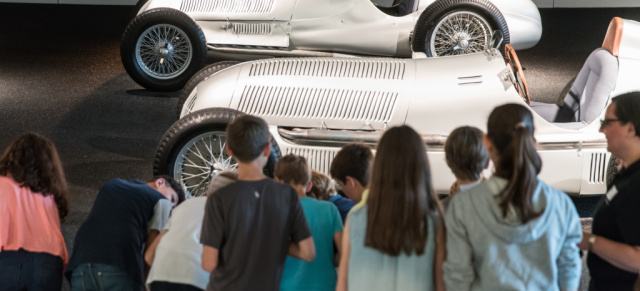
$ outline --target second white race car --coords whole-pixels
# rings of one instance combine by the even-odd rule
[[[407,59],[345,58],[300,58],[261,60],[235,65],[216,72],[189,92],[181,112],[181,118],[165,134],[158,147],[154,167],[155,174],[168,174],[176,178],[190,195],[202,195],[211,176],[220,171],[235,167],[232,159],[226,155],[224,130],[231,119],[240,114],[252,114],[264,118],[270,126],[273,142],[272,162],[280,154],[295,153],[306,157],[313,168],[327,172],[335,154],[345,143],[360,142],[374,145],[387,127],[406,124],[419,131],[428,147],[428,154],[433,172],[433,184],[437,192],[447,193],[453,180],[444,158],[443,145],[449,133],[458,126],[471,125],[485,129],[487,117],[493,108],[504,103],[529,103],[529,95],[523,73],[514,51],[508,48],[505,59],[496,49],[478,53],[440,58]],[[603,47],[596,50],[589,56],[565,100],[564,109],[552,104],[530,104],[535,116],[536,134],[543,166],[540,177],[548,183],[568,193],[579,195],[601,194],[605,192],[607,179],[615,170],[609,166],[610,155],[604,135],[599,130],[601,117],[611,97],[626,92],[640,90],[640,83],[634,80],[640,73],[640,23],[615,18],[610,25]]]

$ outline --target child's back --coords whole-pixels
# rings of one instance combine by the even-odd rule
[[[288,251],[290,240],[297,242],[309,236],[308,230],[295,190],[288,185],[279,183],[267,178],[256,181],[238,181],[219,190],[209,197],[206,207],[201,240],[216,246],[225,245],[220,250],[219,257],[220,265],[211,275],[210,286],[215,290],[248,290],[260,286],[260,290],[278,290],[284,261]]]
[[[308,225],[311,231],[316,249],[316,258],[311,262],[305,262],[291,257],[287,257],[280,290],[335,290],[337,279],[337,275],[334,264],[334,234],[338,232],[342,231],[343,227],[341,218],[338,210],[334,204],[330,202],[317,200],[310,197],[300,199]]]
[[[312,238],[296,192],[291,186],[278,183],[266,177],[262,170],[270,153],[270,136],[266,122],[258,117],[244,115],[234,119],[227,127],[227,153],[238,162],[238,181],[213,193],[207,200],[200,241],[203,245],[202,268],[211,272],[210,281],[207,290],[278,290],[285,259],[288,254],[310,261],[314,258],[315,252]]]
[[[321,290],[336,290],[337,276],[334,265],[334,242],[340,246],[343,226],[339,212],[333,203],[326,201],[320,201],[307,196],[307,192],[312,188],[311,175],[311,170],[305,158],[290,154],[280,158],[275,167],[275,176],[277,181],[287,183],[292,186],[295,190],[302,206],[307,221],[311,231],[316,251],[316,258],[310,262],[305,262],[291,257],[287,257],[281,284],[281,290],[306,290],[310,291]]]

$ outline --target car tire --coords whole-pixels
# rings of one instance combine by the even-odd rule
[[[236,117],[243,115],[241,112],[226,108],[212,108],[198,111],[188,115],[174,123],[164,134],[156,150],[153,169],[154,175],[167,175],[172,177],[181,184],[188,198],[203,195],[207,188],[212,174],[227,170],[234,169],[236,164],[226,153],[225,146],[226,139],[225,134],[226,126]],[[275,164],[281,155],[280,150],[275,140],[271,137],[271,152],[263,172],[269,177],[273,177]],[[192,173],[183,171],[185,162],[192,163],[191,169],[199,172]],[[214,151],[216,139],[219,144]],[[214,155],[218,155],[220,159],[214,160]],[[189,149],[196,149],[191,153]]]
[[[503,41],[499,49],[500,53],[504,51],[504,46],[510,42],[509,32],[506,21],[501,13],[496,6],[487,0],[440,0],[434,2],[423,11],[417,22],[413,37],[412,47],[413,51],[426,53],[428,57],[434,57],[452,54],[463,54],[477,52],[486,49],[485,45],[491,45],[491,36],[493,31],[498,29],[502,31],[503,35]],[[446,25],[452,23],[455,19],[467,21],[468,25],[475,25],[482,33],[471,35],[467,34],[468,31],[457,31],[467,36],[466,42],[449,39],[450,45],[444,47],[436,47],[439,42],[448,40],[444,35],[438,33],[445,29]],[[448,48],[455,44],[459,45],[460,49],[451,51]],[[484,45],[479,43],[478,38],[485,41]],[[475,42],[473,36],[477,37]],[[455,26],[451,29],[458,29]]]
[[[182,90],[178,100],[177,111],[177,116],[179,120],[181,114],[184,104],[193,90],[194,90],[197,85],[219,71],[240,63],[239,61],[221,61],[209,65],[205,67],[191,77]]]
[[[165,8],[156,8],[144,12],[134,18],[128,25],[123,34],[121,49],[121,57],[125,69],[132,79],[145,88],[155,91],[174,91],[183,87],[190,77],[204,66],[207,51],[205,37],[199,26],[187,15],[175,9]],[[171,33],[170,41],[163,39],[164,35],[157,34],[161,29],[163,33]]]

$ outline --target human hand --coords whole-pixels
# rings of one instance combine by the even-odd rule
[[[591,235],[591,233],[585,232],[583,230],[583,236],[582,240],[578,245],[579,249],[582,250],[588,250],[589,246],[589,242],[588,241]]]

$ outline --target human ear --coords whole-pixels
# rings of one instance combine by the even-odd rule
[[[358,181],[354,178],[350,176],[346,176],[345,179],[345,185],[347,185],[347,184],[351,186],[352,187],[354,187],[356,182]]]
[[[164,178],[158,178],[155,182],[156,188],[158,188],[165,184],[165,182],[166,182]]]
[[[309,181],[306,186],[305,189],[305,193],[309,193],[310,192],[313,185],[314,184],[310,181]]]
[[[229,156],[233,156],[233,152],[231,150],[227,145],[225,148],[227,153]]]
[[[268,157],[270,154],[271,144],[272,143],[268,142],[263,150],[263,156],[264,156]]]
[[[631,122],[626,123],[628,124],[628,133],[631,137],[635,137],[636,135],[635,127],[633,123]]]
[[[493,149],[493,145],[486,134],[484,134],[483,137],[483,143],[485,146],[488,152],[491,153]]]

